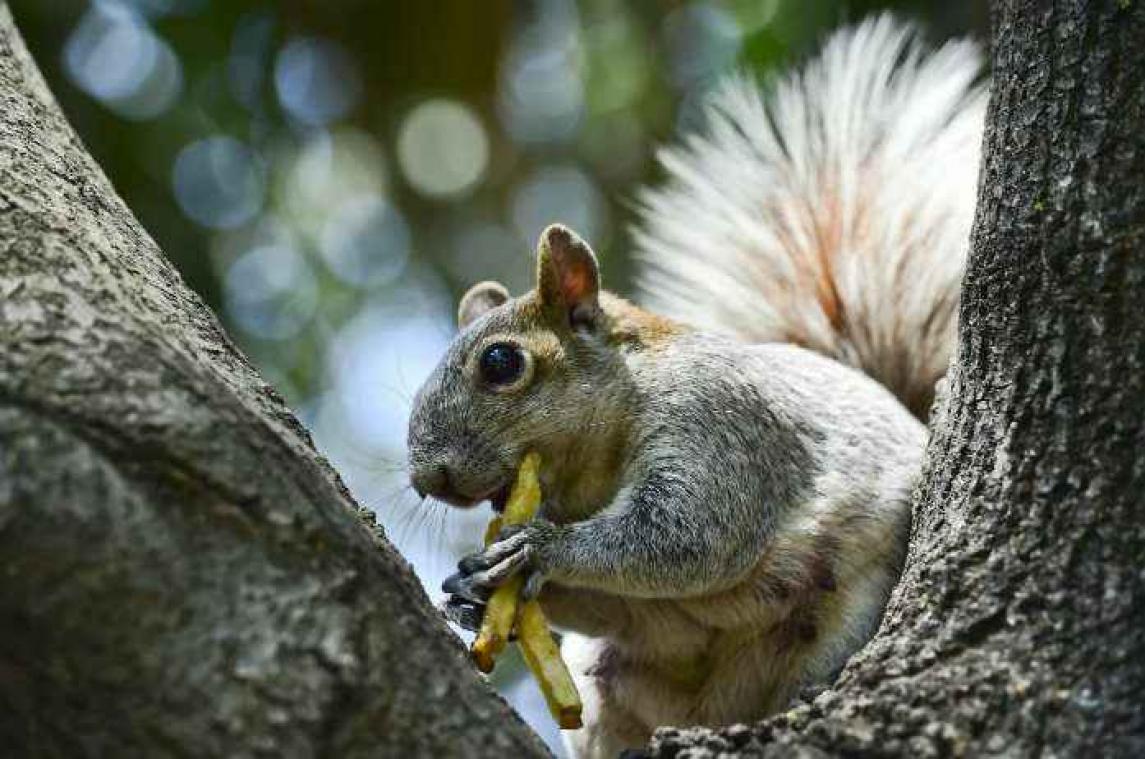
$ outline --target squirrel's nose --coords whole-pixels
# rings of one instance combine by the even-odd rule
[[[450,492],[450,480],[448,468],[443,464],[436,463],[417,467],[411,471],[411,484],[420,497],[424,498],[428,495],[439,495]]]
[[[429,464],[411,469],[411,484],[422,498],[428,495],[457,507],[466,508],[474,506],[480,500],[461,486],[464,478],[446,464]]]

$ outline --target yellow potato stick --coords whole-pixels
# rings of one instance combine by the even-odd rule
[[[517,609],[519,596],[523,582],[521,577],[516,576],[494,591],[486,607],[480,630],[471,647],[471,654],[479,670],[485,673],[492,672],[495,659],[504,649],[509,639]]]
[[[561,729],[576,729],[582,727],[582,705],[579,694],[552,635],[542,609],[537,601],[529,601],[522,604],[517,623],[518,644],[528,665],[541,689],[551,713]]]
[[[519,576],[511,579],[492,593],[479,632],[471,647],[471,654],[480,671],[487,673],[492,671],[495,659],[506,646],[516,617],[519,597],[523,581]],[[494,518],[486,530],[485,544],[489,545],[504,526],[522,524],[532,519],[539,507],[541,497],[538,477],[539,473],[540,457],[535,453],[528,453],[522,462],[502,516]]]
[[[484,537],[484,545],[487,547],[493,542],[501,530],[504,524],[503,519],[499,516],[495,516],[487,525]]]
[[[539,602],[518,603],[524,579],[518,575],[493,592],[486,607],[480,630],[470,650],[479,669],[486,673],[492,670],[496,656],[503,650],[516,623],[518,642],[527,664],[538,682],[552,714],[562,729],[573,729],[581,727],[582,704],[571,676],[562,659]],[[504,526],[523,524],[534,518],[541,499],[539,480],[540,456],[529,452],[522,462],[502,516],[493,518],[485,531],[485,544],[489,545]]]
[[[531,451],[524,458],[518,470],[516,481],[507,500],[502,519],[505,526],[523,524],[533,519],[540,505],[541,495],[539,479],[540,455]]]

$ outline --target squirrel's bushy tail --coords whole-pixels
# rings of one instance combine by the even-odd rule
[[[884,15],[832,35],[817,59],[763,91],[745,78],[734,78],[718,90],[708,106],[706,131],[658,154],[669,179],[663,187],[647,190],[640,197],[641,220],[635,233],[642,301],[655,310],[701,327],[729,331],[753,342],[789,340],[860,368],[889,387],[917,416],[925,417],[937,380],[944,374],[955,339],[958,295],[976,198],[976,180],[986,97],[977,45],[965,40],[926,53],[914,28]]]

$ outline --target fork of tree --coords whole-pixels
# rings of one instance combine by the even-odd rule
[[[258,376],[131,215],[64,119],[0,2],[0,557],[6,577],[0,587],[0,744],[15,755],[335,755],[532,756],[546,753],[539,740],[478,677],[403,561],[379,533],[364,529],[349,493],[273,390]],[[999,1],[993,15],[993,79],[977,218],[961,307],[961,335],[918,489],[909,559],[880,630],[831,688],[806,704],[753,727],[660,730],[646,752],[818,749],[829,754],[968,754],[1145,755],[1145,572],[1145,318],[1145,3]]]

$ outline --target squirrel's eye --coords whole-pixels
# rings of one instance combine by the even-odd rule
[[[486,383],[495,386],[501,386],[511,384],[521,377],[526,367],[526,357],[520,349],[513,345],[506,343],[496,343],[485,349],[480,358],[480,370],[482,378]]]

